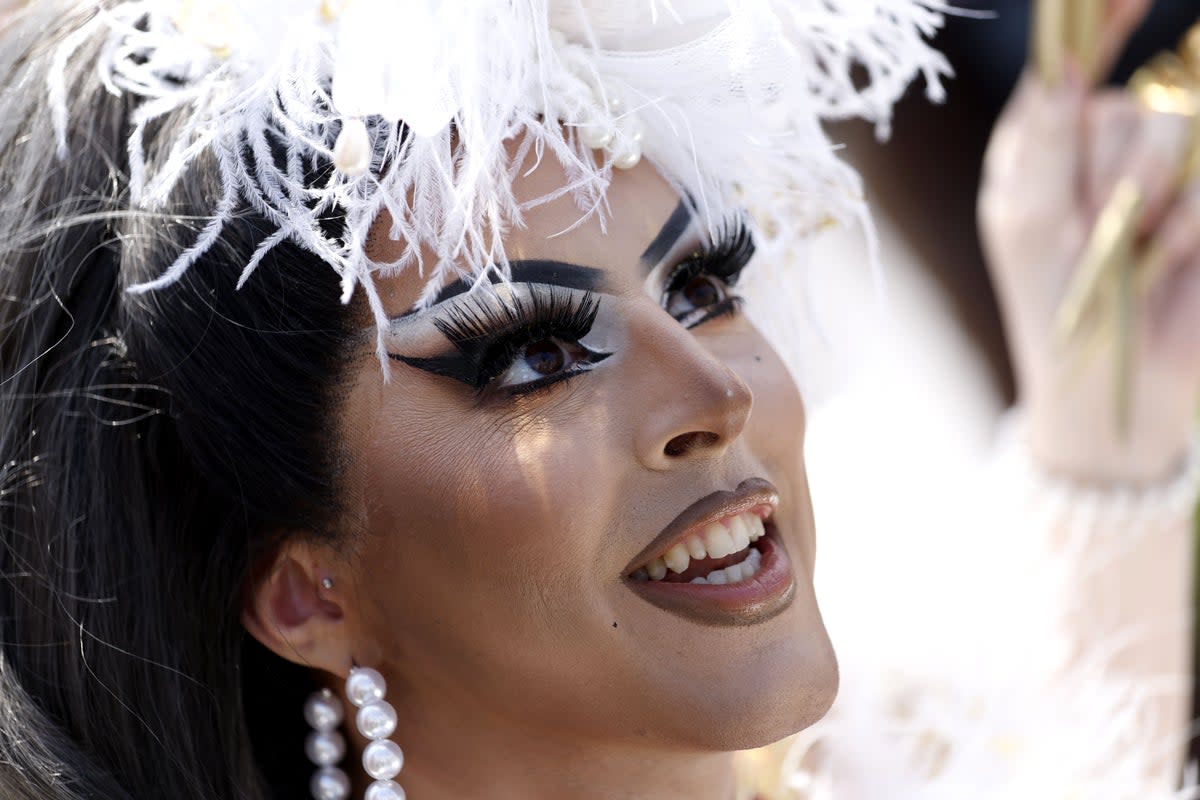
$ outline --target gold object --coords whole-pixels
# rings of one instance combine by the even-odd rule
[[[785,800],[781,788],[784,776],[784,763],[790,739],[785,739],[780,742],[755,749],[736,752],[734,759],[736,782],[736,800]]]
[[[1163,53],[1153,59],[1133,74],[1128,86],[1145,106],[1154,111],[1192,116],[1200,110],[1200,73],[1194,73],[1185,60],[1175,53]]]
[[[1074,59],[1089,80],[1096,78],[1105,11],[1105,4],[1099,0],[1036,0],[1034,8],[1033,32],[1031,46],[1035,68],[1043,81],[1052,86],[1059,85],[1064,78],[1068,59]]]
[[[1153,242],[1144,254],[1137,252],[1137,234],[1145,201],[1136,185],[1127,178],[1119,183],[1101,214],[1055,319],[1055,331],[1061,345],[1079,338],[1086,332],[1085,352],[1101,351],[1104,340],[1115,341],[1114,356],[1119,431],[1127,432],[1131,411],[1137,313],[1139,302],[1166,273],[1169,266],[1163,253]],[[1143,105],[1155,112],[1178,114],[1191,119],[1192,136],[1180,163],[1174,186],[1177,192],[1200,177],[1200,25],[1196,25],[1187,33],[1177,53],[1161,53],[1136,72],[1127,86]]]
[[[320,8],[320,14],[322,22],[327,23],[334,23],[342,14],[351,0],[322,0]]]
[[[1134,291],[1135,275],[1134,242],[1132,236],[1129,241],[1126,257],[1121,259],[1117,272],[1116,300],[1117,336],[1115,382],[1118,434],[1125,439],[1130,432],[1133,400],[1132,394],[1134,362],[1137,344],[1137,297]]]
[[[1176,188],[1181,188],[1200,175],[1200,23],[1192,28],[1184,38],[1177,53],[1162,53],[1138,70],[1130,79],[1129,88],[1147,108],[1159,112],[1176,114],[1190,118],[1192,122],[1192,133],[1186,154],[1181,164]]]
[[[1060,343],[1065,344],[1075,337],[1085,320],[1085,316],[1094,311],[1096,299],[1106,281],[1110,281],[1124,263],[1132,260],[1136,235],[1145,202],[1141,190],[1133,180],[1127,178],[1120,181],[1098,219],[1057,315],[1055,329]]]

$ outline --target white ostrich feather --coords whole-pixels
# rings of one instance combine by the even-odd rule
[[[589,123],[611,126],[618,140],[633,136],[631,118],[641,119],[643,153],[693,201],[711,227],[734,204],[753,208],[767,244],[793,242],[820,224],[863,218],[857,176],[838,160],[819,123],[825,118],[860,114],[886,128],[892,105],[916,75],[924,76],[930,96],[938,99],[948,64],[925,41],[941,23],[941,0],[703,0],[680,5],[651,0],[352,0],[141,1],[95,4],[96,14],[83,30],[63,43],[49,85],[61,155],[65,156],[69,104],[61,71],[90,35],[108,38],[97,67],[109,90],[139,96],[129,144],[133,200],[144,208],[162,204],[199,153],[215,153],[226,189],[196,243],[156,279],[131,289],[149,291],[177,280],[217,237],[230,212],[244,202],[276,224],[277,231],[235,278],[245,282],[272,244],[290,239],[320,256],[342,275],[344,301],[361,284],[383,322],[371,276],[417,267],[431,279],[425,301],[448,274],[506,272],[503,235],[527,211],[513,196],[514,154],[556,157],[564,166],[581,219],[603,216],[613,160],[582,145],[578,128]],[[303,169],[315,157],[328,158],[344,119],[364,118],[371,138],[371,169],[358,177],[337,172],[326,185],[305,186]],[[403,249],[394,263],[373,263],[362,248],[371,225],[385,209]],[[144,142],[147,126],[168,114],[184,117],[182,132],[162,162],[148,165]],[[341,237],[326,237],[317,224],[318,214],[336,205],[346,212]],[[271,150],[271,136],[287,144],[286,167],[261,157]],[[436,255],[434,263],[422,263],[421,247]],[[857,86],[857,67],[870,79]],[[246,148],[260,157],[247,164]]]

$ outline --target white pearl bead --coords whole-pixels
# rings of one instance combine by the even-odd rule
[[[393,706],[385,701],[377,701],[361,708],[358,712],[356,722],[359,731],[368,739],[385,739],[391,736],[397,725],[397,714]]]
[[[384,739],[371,742],[363,751],[363,767],[369,775],[377,780],[389,780],[395,777],[400,771],[403,765],[403,754],[399,746],[392,741]]]
[[[371,155],[371,145],[365,124],[360,118],[350,118],[344,120],[342,129],[334,145],[333,154],[334,164],[339,171],[351,178],[364,174],[370,165]]]
[[[591,149],[600,149],[608,146],[614,138],[614,128],[609,122],[593,121],[579,127],[580,140],[585,146]]]
[[[383,699],[386,691],[386,683],[382,675],[374,669],[356,667],[351,670],[346,683],[346,693],[351,703],[360,708],[370,703]]]
[[[405,800],[406,796],[402,787],[398,784],[390,780],[385,781],[376,781],[369,786],[364,795],[364,800]]]
[[[610,112],[613,116],[620,116],[623,112],[625,108],[625,104],[622,98],[610,92],[608,97],[608,101],[607,105]]]
[[[613,164],[617,169],[627,170],[632,168],[640,162],[642,155],[641,146],[635,141],[628,141],[623,146],[619,152],[614,153]]]
[[[335,765],[344,757],[346,748],[344,737],[338,731],[313,731],[305,740],[305,752],[309,759],[315,764],[322,767]]]
[[[309,696],[304,707],[304,716],[309,725],[319,731],[329,731],[340,725],[345,717],[342,702],[328,689],[323,689]]]
[[[350,794],[351,786],[349,778],[342,770],[335,767],[326,767],[315,772],[310,782],[310,791],[315,800],[346,800]]]
[[[626,140],[639,143],[642,141],[644,134],[644,128],[640,116],[632,113],[628,114],[619,121],[618,126],[622,135]]]

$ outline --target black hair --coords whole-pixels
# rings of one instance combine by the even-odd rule
[[[125,289],[160,274],[195,238],[221,193],[215,165],[203,158],[191,167],[165,208],[151,212],[131,212],[125,155],[129,99],[106,93],[88,62],[99,44],[86,46],[69,72],[69,157],[58,159],[43,87],[54,44],[82,21],[47,3],[31,4],[0,32],[0,479],[0,796],[9,800],[105,798],[230,799],[306,796],[302,706],[308,674],[263,650],[241,628],[242,588],[255,561],[288,535],[338,537],[341,458],[336,410],[360,349],[361,307],[339,303],[338,277],[321,259],[288,243],[276,247],[240,291],[236,276],[272,226],[245,208],[179,283],[138,296]],[[165,120],[157,136],[169,139],[173,122]]]

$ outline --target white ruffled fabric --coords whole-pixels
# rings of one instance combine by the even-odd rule
[[[822,594],[842,669],[842,688],[829,716],[790,741],[779,800],[1192,800],[1200,797],[1200,773],[1189,767],[1182,789],[1175,774],[1186,751],[1191,677],[1185,658],[1191,630],[1192,516],[1200,487],[1200,434],[1174,479],[1139,492],[1074,486],[1040,471],[1025,445],[1020,414],[1009,413],[985,470],[958,482],[945,475],[925,473],[927,514],[896,507],[893,525],[861,534],[858,575],[845,555],[818,565],[836,571],[823,582],[853,582],[854,589]],[[917,525],[940,529],[941,534],[926,535]],[[825,526],[821,538],[840,533]]]
[[[97,69],[111,90],[139,96],[129,147],[134,201],[147,208],[163,203],[195,157],[210,151],[219,163],[225,189],[198,241],[158,278],[135,289],[148,291],[175,282],[218,237],[223,223],[241,202],[252,206],[277,227],[237,278],[245,282],[272,246],[291,239],[329,262],[342,276],[344,302],[361,285],[381,323],[386,319],[371,276],[414,266],[430,276],[428,299],[448,274],[506,272],[503,235],[534,202],[522,204],[512,194],[513,171],[531,154],[563,163],[581,219],[605,215],[605,191],[613,170],[613,157],[596,158],[578,134],[585,126],[608,126],[621,146],[638,147],[690,198],[712,227],[735,205],[753,209],[760,227],[759,248],[790,248],[820,224],[866,219],[857,178],[836,156],[819,123],[828,117],[864,116],[886,130],[892,106],[916,75],[924,76],[929,96],[940,100],[948,64],[926,41],[941,24],[942,0],[700,0],[674,4],[661,0],[195,0],[136,0],[107,6],[61,47],[49,87],[64,157],[69,103],[62,71],[90,35],[108,39]],[[371,170],[357,176],[337,171],[324,186],[304,186],[303,173],[314,157],[328,157],[342,125],[360,118],[367,123]],[[392,264],[373,263],[363,250],[371,224],[386,210],[404,250]],[[164,157],[150,164],[144,139],[149,124],[167,115],[183,118],[181,131]],[[333,206],[345,210],[346,227],[337,238],[323,234],[317,218]],[[287,142],[283,164],[271,157],[272,140]],[[422,247],[435,254],[435,263],[423,263]]]

